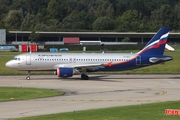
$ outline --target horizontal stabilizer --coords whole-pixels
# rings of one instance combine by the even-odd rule
[[[153,63],[155,63],[159,61],[165,61],[172,60],[172,57],[165,57],[161,58],[153,57],[148,59],[150,60],[149,61]]]

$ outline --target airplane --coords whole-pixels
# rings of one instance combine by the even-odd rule
[[[28,80],[30,80],[30,72],[33,71],[54,71],[58,76],[59,77],[71,77],[76,74],[81,74],[81,78],[82,80],[86,80],[90,79],[86,72],[107,71],[120,71],[133,69],[140,68],[157,64],[172,60],[173,58],[170,56],[163,55],[164,53],[165,47],[168,37],[170,29],[171,28],[165,27],[164,27],[159,29],[159,30],[151,39],[145,46],[144,48],[137,53],[128,53],[130,54],[124,53],[47,53],[43,52],[31,53],[26,53],[15,56],[14,58],[6,63],[6,67],[11,69],[23,71],[28,71],[28,74],[26,78]]]

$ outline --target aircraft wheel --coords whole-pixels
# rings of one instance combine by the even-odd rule
[[[27,75],[26,80],[30,80],[30,76],[28,76]]]
[[[81,77],[82,80],[88,80],[89,78],[86,74],[82,74]]]
[[[89,80],[89,78],[86,74],[85,80]]]

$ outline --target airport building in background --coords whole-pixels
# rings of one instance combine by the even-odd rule
[[[2,45],[6,44],[6,30],[4,29],[0,29],[0,45]]]
[[[141,33],[137,32],[37,32],[40,36],[39,41],[38,39],[38,44],[42,45],[46,45],[69,44],[88,44],[95,43],[100,44],[98,43],[107,44],[125,44],[123,43],[122,43],[122,39],[126,38],[126,37],[130,38],[131,42],[128,43],[131,44],[144,44],[148,42],[155,33],[156,32],[145,32]],[[28,38],[31,33],[31,31],[9,31],[9,32],[6,36],[6,30],[4,29],[0,29],[0,44],[3,45],[13,45],[26,44],[30,44],[30,40],[28,40]],[[180,43],[180,33],[170,33],[168,41],[168,43],[176,44]]]

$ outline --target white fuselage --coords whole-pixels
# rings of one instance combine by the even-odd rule
[[[55,70],[59,67],[74,67],[79,65],[90,64],[107,64],[109,63],[113,64],[126,62],[131,60],[137,56],[137,54],[127,54],[109,53],[67,53],[26,53],[24,54],[18,55],[14,57],[14,59],[6,63],[6,66],[12,69],[21,70]]]

